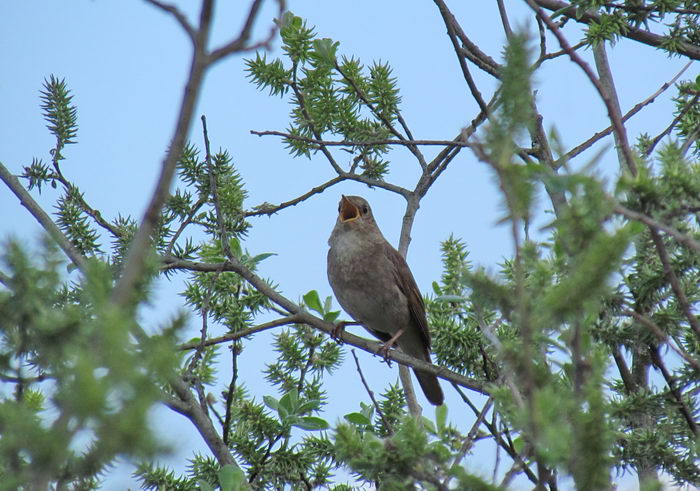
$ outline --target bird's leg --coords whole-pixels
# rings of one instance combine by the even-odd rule
[[[330,335],[332,339],[336,341],[339,345],[343,343],[341,336],[346,326],[351,325],[360,325],[360,322],[350,321],[340,321],[335,324],[335,327]]]
[[[400,328],[384,345],[382,345],[378,351],[379,356],[380,354],[389,364],[388,352],[390,348],[394,345],[396,341],[404,332],[404,328]]]

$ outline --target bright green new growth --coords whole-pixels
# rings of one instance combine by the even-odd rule
[[[400,101],[396,81],[388,64],[376,62],[367,69],[356,59],[337,55],[339,43],[328,39],[318,39],[312,29],[300,18],[288,12],[283,19],[280,32],[284,51],[290,60],[288,66],[280,59],[268,61],[265,55],[258,54],[255,59],[247,59],[248,75],[260,89],[269,89],[271,95],[289,95],[291,124],[287,132],[294,136],[283,140],[292,155],[309,157],[322,149],[317,142],[334,136],[341,140],[366,144],[351,146],[351,169],[359,166],[364,176],[381,180],[388,174],[388,162],[382,158],[389,150],[382,142],[393,136],[384,123],[393,124],[399,115],[398,108]]]
[[[683,82],[676,97],[679,141],[659,146],[645,134],[638,141],[639,172],[624,173],[609,186],[592,170],[602,155],[575,171],[565,157],[548,163],[533,97],[534,43],[517,29],[510,37],[497,72],[499,86],[483,127],[462,141],[494,173],[514,251],[495,272],[472,264],[468,245],[452,235],[442,243],[443,271],[426,300],[435,363],[466,377],[478,391],[454,385],[465,404],[456,408],[438,407],[433,420],[408,415],[405,395],[399,381],[346,409],[339,421],[328,421],[328,385],[348,353],[323,332],[303,323],[229,267],[234,261],[252,273],[273,253],[250,253],[244,246],[252,215],[273,213],[268,202],[246,212],[247,190],[229,152],[186,144],[177,163],[178,179],[157,224],[148,270],[127,309],[117,309],[108,300],[138,224],[131,216],[104,219],[62,173],[65,145],[76,142],[76,110],[66,83],[51,76],[42,90],[42,110],[56,141],[47,164],[35,157],[22,175],[30,189],[60,188],[54,219],[65,236],[90,265],[83,278],[68,270],[51,243],[34,253],[8,240],[2,259],[0,375],[14,390],[0,396],[0,483],[9,487],[94,489],[116,457],[134,458],[142,489],[327,489],[347,491],[361,485],[390,490],[407,489],[503,489],[526,481],[553,488],[558,476],[572,479],[577,489],[608,489],[614,472],[630,470],[647,476],[650,488],[659,469],[681,483],[700,484],[697,462],[697,401],[700,326],[694,313],[700,299],[699,233],[700,167],[686,151],[698,152],[697,83]],[[388,176],[391,144],[405,127],[399,109],[398,84],[388,63],[364,64],[339,53],[339,42],[317,36],[304,20],[288,12],[279,21],[284,57],[272,60],[258,53],[246,63],[251,82],[290,103],[290,125],[284,143],[295,158],[329,153],[328,140],[347,142],[347,162],[329,160],[339,176],[360,173],[374,186]],[[175,378],[181,381],[235,463],[195,453],[182,476],[152,462],[163,450],[151,433],[146,416],[158,402],[187,415]],[[677,0],[656,1],[639,10],[596,0],[572,2],[579,14],[598,13],[585,35],[596,46],[682,7]],[[178,346],[176,337],[187,321],[182,313],[157,326],[142,325],[140,311],[152,296],[156,275],[174,276],[174,263],[188,275],[181,295],[200,334]],[[284,316],[274,332],[264,370],[268,393],[256,399],[241,375],[253,329],[269,316]],[[488,477],[472,471],[474,446],[487,439],[498,444],[501,467]],[[304,312],[333,323],[341,314],[313,289],[297,300]],[[672,51],[697,38],[697,28],[675,17],[663,44]],[[558,204],[547,224],[531,231],[544,190]],[[664,227],[648,227],[630,219],[635,213]],[[474,415],[482,420],[471,429],[463,427]]]

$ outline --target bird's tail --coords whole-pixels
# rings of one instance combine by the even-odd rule
[[[430,403],[437,406],[443,404],[444,396],[440,385],[438,379],[435,375],[425,372],[414,370],[417,379],[426,397]]]

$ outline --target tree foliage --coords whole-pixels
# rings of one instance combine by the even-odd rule
[[[203,14],[198,27],[175,15],[195,43],[192,82],[195,96],[202,83],[195,75],[228,54],[250,51],[245,67],[251,83],[289,106],[289,128],[258,133],[278,136],[294,158],[321,154],[335,174],[331,181],[288,203],[247,208],[246,185],[228,150],[212,152],[203,116],[204,148],[183,140],[190,118],[172,139],[173,190],[141,220],[92,208],[73,178],[64,175],[65,147],[78,141],[77,110],[67,83],[50,74],[40,95],[45,121],[56,142],[47,159],[34,158],[17,180],[0,164],[0,177],[45,229],[48,237],[37,251],[6,238],[0,264],[0,379],[7,383],[0,396],[0,479],[8,489],[95,489],[118,456],[137,460],[136,476],[144,489],[351,489],[368,484],[380,489],[504,489],[515,481],[550,490],[570,478],[578,489],[609,489],[615,472],[631,471],[653,489],[662,471],[678,483],[700,486],[697,455],[700,325],[695,313],[700,297],[700,166],[698,160],[698,81],[682,81],[673,88],[676,109],[664,134],[628,135],[601,52],[621,37],[629,37],[679,56],[696,57],[698,4],[678,1],[526,1],[544,31],[538,49],[528,29],[508,29],[501,61],[492,60],[473,43],[441,0],[436,3],[479,112],[454,138],[438,142],[415,139],[401,112],[400,84],[388,62],[364,62],[342,51],[340,41],[319,37],[306,21],[281,8],[276,24],[283,49],[278,59],[263,51],[273,38],[251,43],[248,22],[237,39],[217,49],[207,48],[208,16]],[[443,266],[425,297],[439,375],[453,383],[462,403],[448,408],[460,425],[449,424],[445,405],[426,418],[412,402],[410,388],[397,383],[347,409],[340,422],[328,423],[327,377],[349,360],[348,349],[327,336],[341,314],[312,290],[295,303],[282,295],[273,279],[260,278],[255,270],[275,251],[249,252],[244,245],[254,217],[281,212],[344,180],[357,181],[407,199],[399,249],[405,254],[418,205],[451,162],[468,149],[494,176],[515,252],[495,270],[477,264],[464,241],[452,236],[442,239]],[[605,183],[594,170],[613,161],[615,156],[588,153],[600,135],[566,152],[553,131],[546,134],[534,95],[537,70],[551,59],[567,55],[583,70],[590,69],[576,54],[584,46],[596,53],[597,73],[586,71],[607,107],[619,159],[614,183]],[[154,437],[147,415],[159,403],[190,419],[213,454],[194,454],[184,475],[156,463],[163,447]],[[183,272],[182,300],[201,327],[197,336],[183,341],[184,313],[152,327],[143,325],[138,311],[149,301],[157,277],[175,280]],[[252,336],[275,328],[272,352],[265,364],[266,395],[257,401],[237,367]],[[488,477],[473,475],[464,464],[478,441],[490,441],[508,464]],[[412,189],[389,182],[394,148],[407,147],[421,172]],[[490,102],[483,99],[468,70],[469,63],[498,80]],[[49,186],[60,191],[50,220],[28,192],[40,193]],[[587,25],[580,43],[572,47],[564,41],[566,20]],[[344,333],[344,342],[375,353],[379,346]],[[552,218],[537,234],[529,229],[542,214],[542,201]],[[442,147],[431,160],[423,153],[423,145]],[[118,294],[120,284],[131,281],[127,300]],[[582,153],[590,161],[585,167],[572,162]],[[148,243],[140,248],[138,234],[147,234]],[[224,381],[224,364],[233,375]]]

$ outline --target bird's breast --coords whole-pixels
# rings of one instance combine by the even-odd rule
[[[345,233],[331,237],[328,258],[328,278],[337,299],[345,311],[368,328],[383,332],[392,333],[408,320],[407,300],[396,284],[390,259],[385,255],[383,243],[359,240],[351,234]]]

